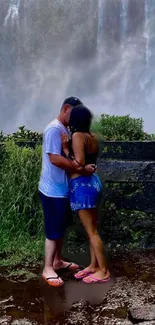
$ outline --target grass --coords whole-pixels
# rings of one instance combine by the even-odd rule
[[[0,173],[1,184],[0,187],[0,225],[1,223],[0,232],[0,267],[16,267],[30,264],[33,265],[43,260],[44,250],[44,230],[42,209],[39,198],[38,185],[41,168],[41,146],[39,145],[35,148],[20,147],[12,140],[7,140],[4,145],[2,152],[1,150]],[[76,250],[76,243],[79,245],[78,239],[73,231],[69,231],[67,242],[70,245],[73,241]]]
[[[41,166],[41,146],[36,147],[36,149],[18,147],[13,141],[6,141],[2,158],[3,162],[0,166],[0,177],[1,181],[0,190],[0,225],[1,223],[0,232],[0,255],[5,258],[1,258],[0,265],[17,264],[29,261],[37,261],[43,255],[43,219],[41,206],[39,201],[38,184]]]

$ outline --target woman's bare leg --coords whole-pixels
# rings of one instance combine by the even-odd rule
[[[79,215],[83,225],[88,235],[91,245],[97,261],[98,265],[98,269],[94,274],[97,278],[102,279],[106,278],[110,276],[110,273],[107,267],[106,258],[105,259],[104,248],[103,243],[98,233],[97,228],[97,221],[96,223],[97,217],[97,209],[89,209],[87,210],[83,210],[79,211]]]
[[[90,272],[94,273],[98,271],[99,269],[98,263],[96,257],[92,246],[90,240],[89,242],[90,258],[90,262],[89,267],[88,265],[85,269],[84,267],[84,270],[78,272],[77,275],[79,276],[83,276],[84,273],[88,273]],[[95,221],[95,217],[93,221],[95,226],[97,227],[97,218]]]
[[[90,264],[93,269],[96,270],[99,268],[97,260],[92,246],[90,242],[89,246],[90,244]]]
[[[89,269],[92,273],[93,272],[97,271],[99,267],[98,264],[95,253],[94,252],[91,242],[89,241],[90,257],[90,265],[85,269],[88,269],[89,272]],[[97,216],[96,214],[96,219],[94,216],[93,223],[94,227],[97,228]]]
[[[98,269],[98,264],[95,253],[94,252],[91,242],[89,240],[90,254],[90,265],[94,272],[95,271]],[[94,216],[93,223],[94,227],[98,228],[97,227],[97,216],[96,214],[96,219]]]

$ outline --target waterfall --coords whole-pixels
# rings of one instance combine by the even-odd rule
[[[98,25],[97,42],[97,51],[100,52],[102,48],[103,43],[103,39],[104,33],[103,35],[104,25],[104,18],[105,4],[105,0],[98,0]]]
[[[153,0],[145,0],[145,16],[144,29],[145,47],[145,61],[147,66],[149,65],[152,55],[154,55],[154,48],[153,50],[154,44],[154,30],[153,32],[154,27],[152,24],[155,14],[155,1]]]
[[[14,25],[14,23],[19,24],[19,12],[20,0],[10,0],[10,4],[8,9],[7,14],[4,20],[4,26],[7,26],[8,22],[11,21],[11,24]]]
[[[0,122],[0,129],[5,127],[5,132],[12,132],[18,124],[18,115],[23,117],[23,111],[26,107],[27,125],[28,129],[32,124],[33,118],[30,108],[36,117],[39,108],[42,112],[42,106],[47,106],[47,115],[45,119],[51,118],[51,101],[53,108],[59,100],[58,89],[62,97],[75,91],[78,96],[96,104],[96,112],[104,112],[115,114],[117,109],[119,114],[125,112],[148,116],[152,114],[155,100],[154,90],[155,84],[155,0],[67,0],[0,0],[1,7],[0,24],[1,35],[0,54],[1,71],[0,76],[0,89],[1,105],[3,112]],[[153,118],[150,118],[151,131],[154,132]],[[59,87],[63,72],[67,76]],[[43,126],[38,117],[37,127]],[[83,67],[86,63],[85,72],[83,76]],[[41,95],[37,92],[42,89]],[[41,113],[44,119],[45,114]]]
[[[154,26],[155,10],[155,1],[153,0],[145,0],[145,16],[144,29],[145,47],[145,60],[146,66],[149,66],[151,58],[154,56],[155,46]]]
[[[128,26],[128,10],[129,0],[121,0],[121,15],[120,13],[121,22],[120,27],[121,25],[120,36],[121,55],[122,66],[123,72],[122,76],[121,95],[122,103],[122,107],[126,108],[126,98],[127,98],[126,94],[128,86],[129,74],[130,74],[129,69],[129,61],[128,52],[126,49],[127,32]]]
[[[144,52],[144,63],[145,73],[142,81],[141,82],[141,86],[143,90],[145,89],[148,93],[148,90],[152,89],[152,93],[154,93],[155,77],[154,73],[155,61],[155,37],[154,33],[155,23],[155,1],[153,0],[144,0],[144,30],[143,35],[145,43]],[[148,102],[149,98],[147,98]]]
[[[149,42],[150,44],[149,29],[149,4],[148,0],[145,0],[145,15],[144,30],[145,46],[145,61],[147,66],[149,64],[150,50],[150,46]]]
[[[129,5],[128,1],[130,0],[122,0],[121,11],[121,44],[123,47],[126,39],[126,36],[128,24],[128,3]]]

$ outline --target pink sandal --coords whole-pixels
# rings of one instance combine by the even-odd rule
[[[102,279],[95,278],[91,273],[88,277],[83,278],[82,282],[83,280],[83,282],[88,284],[95,283],[105,283],[109,281],[110,280],[110,276],[106,278]]]
[[[82,279],[92,274],[93,274],[93,272],[87,271],[79,271],[78,273],[74,274],[74,277],[77,279]]]

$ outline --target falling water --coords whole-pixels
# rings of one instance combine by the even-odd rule
[[[145,0],[145,16],[144,31],[144,37],[146,41],[145,46],[145,61],[147,65],[149,64],[150,50],[150,46],[149,42],[150,44],[149,31],[149,5],[148,0]]]
[[[154,107],[155,97],[154,93],[155,81],[155,0],[54,0],[0,0],[1,7],[0,14],[0,29],[1,33],[0,52],[0,92],[2,116],[0,120],[0,127],[7,132],[12,132],[20,125],[24,123],[28,128],[34,127],[40,131],[48,119],[56,115],[53,109],[51,117],[51,106],[56,107],[63,98],[75,90],[75,94],[87,101],[91,108],[95,102],[97,115],[104,111],[110,114],[134,113],[138,116],[143,116],[147,124],[147,130],[154,132],[154,124],[152,114],[155,118]],[[83,67],[87,63],[84,74]],[[46,106],[46,113],[42,108]],[[37,116],[43,116],[42,120]],[[34,115],[36,120],[34,125]]]
[[[126,45],[124,44],[126,39],[126,35],[128,26],[128,0],[122,0],[121,13],[121,44],[122,46]]]
[[[153,23],[155,16],[155,1],[153,0],[145,0],[145,18],[144,29],[145,47],[145,61],[147,66],[149,66],[150,62],[152,56],[154,56],[154,49],[155,51],[154,44],[155,46],[154,37],[155,39],[154,30],[154,21]]]
[[[104,33],[103,35],[104,29],[104,14],[105,0],[98,0],[98,26],[97,43],[97,51],[100,52],[101,52],[103,43],[103,39]]]
[[[10,5],[8,9],[7,14],[4,20],[4,27],[5,25],[5,28],[10,20],[12,25],[14,25],[15,22],[18,26],[19,20],[19,12],[20,0],[10,0]]]
[[[121,98],[122,102],[122,106],[125,107],[126,105],[126,100],[127,96],[126,95],[128,86],[129,74],[129,62],[128,51],[126,51],[127,30],[128,28],[128,7],[129,3],[127,2],[130,0],[121,0],[121,12],[120,16],[121,20],[120,42],[121,50],[121,60],[123,64],[122,86],[121,91],[122,95]]]

